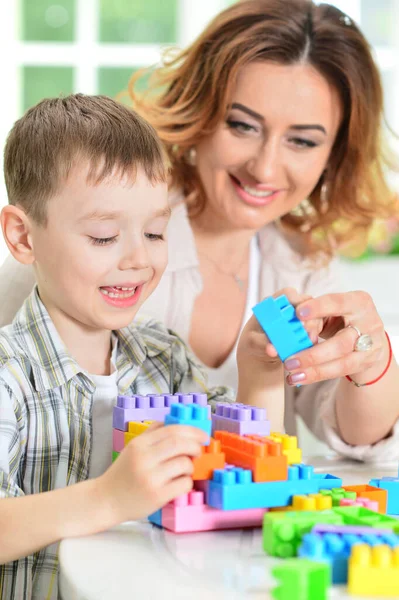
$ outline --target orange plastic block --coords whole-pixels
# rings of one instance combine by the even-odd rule
[[[252,435],[243,437],[237,434],[221,431],[215,431],[214,437],[221,442],[222,450],[225,454],[227,462],[239,467],[251,470],[254,482],[258,483],[272,481],[286,481],[288,478],[288,465],[287,458],[282,453],[282,445],[278,443],[260,436]]]
[[[128,423],[128,430],[124,434],[124,444],[125,446],[134,438],[146,431],[153,421],[136,422],[132,421]]]
[[[368,485],[354,485],[350,486],[342,486],[344,490],[353,491],[357,493],[357,497],[366,498],[373,501],[377,501],[378,505],[378,512],[386,515],[387,501],[387,490],[372,486]]]
[[[193,481],[211,479],[213,474],[214,469],[224,469],[226,461],[225,455],[221,450],[221,443],[213,438],[210,438],[210,442],[208,446],[202,446],[202,452],[201,456],[195,457],[193,460],[194,469],[192,477]]]
[[[267,438],[282,444],[282,449],[283,455],[287,456],[288,463],[289,465],[302,463],[302,450],[298,446],[297,437],[285,434],[273,432]]]

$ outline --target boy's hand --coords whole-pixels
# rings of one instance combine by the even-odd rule
[[[192,477],[193,467],[191,458],[201,454],[201,448],[208,438],[207,434],[201,429],[183,425],[164,426],[158,423],[152,425],[147,431],[132,440],[124,449],[118,458],[106,472],[98,478],[98,487],[101,498],[109,507],[113,515],[115,523],[142,518],[154,512],[173,499],[190,491],[193,485]]]

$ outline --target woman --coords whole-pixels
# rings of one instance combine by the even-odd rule
[[[171,202],[175,206],[169,231],[169,265],[165,278],[144,309],[177,331],[189,343],[197,357],[208,369],[211,382],[237,386],[235,378],[236,341],[253,305],[266,296],[285,291],[315,339],[319,333],[326,341],[286,361],[285,423],[288,433],[294,433],[294,415],[298,412],[313,431],[339,452],[361,459],[398,455],[399,405],[396,399],[399,375],[382,322],[370,297],[364,292],[339,293],[330,259],[338,245],[365,235],[374,217],[389,215],[394,202],[384,180],[381,144],[382,89],[380,79],[368,45],[355,24],[340,11],[326,4],[316,5],[309,0],[247,0],[236,3],[216,17],[194,44],[154,72],[147,94],[139,96],[133,89],[138,76],[132,79],[130,91],[134,105],[154,125],[164,143],[171,162]],[[259,383],[259,395],[250,402],[267,407],[272,419],[281,411],[281,393],[284,371],[262,333],[254,337],[253,358],[265,362],[265,381]],[[0,273],[3,296],[15,312],[33,282],[25,272],[18,282],[15,264],[7,263]]]

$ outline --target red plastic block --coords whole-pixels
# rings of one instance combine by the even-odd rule
[[[247,436],[243,437],[236,434],[222,431],[218,431],[214,433],[215,439],[220,440],[222,447],[222,451],[225,453],[227,462],[252,471],[253,481],[257,483],[272,481],[284,481],[288,479],[288,464],[287,457],[282,454],[282,444],[257,436]]]
[[[220,442],[210,437],[210,442],[208,446],[202,446],[202,455],[193,459],[194,471],[192,476],[193,480],[206,480],[212,478],[214,469],[223,469],[225,466],[225,455],[221,450],[221,446]]]
[[[358,497],[367,498],[370,500],[378,502],[378,512],[386,515],[387,501],[387,491],[380,488],[368,485],[353,485],[351,486],[343,486],[343,489],[356,492]]]
[[[268,509],[251,509],[224,511],[207,506],[204,502],[204,494],[200,491],[193,491],[176,499],[165,506],[162,510],[162,526],[166,529],[178,533],[216,530],[221,529],[261,526],[264,515]]]

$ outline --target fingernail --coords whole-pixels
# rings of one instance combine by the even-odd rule
[[[310,314],[310,309],[307,307],[303,307],[298,311],[298,315],[300,318],[304,318],[309,316]]]
[[[285,362],[285,368],[287,371],[291,371],[296,369],[300,367],[300,361],[297,359],[290,359]]]
[[[305,373],[298,373],[289,376],[289,381],[291,384],[295,384],[301,381],[305,380],[306,376]]]

